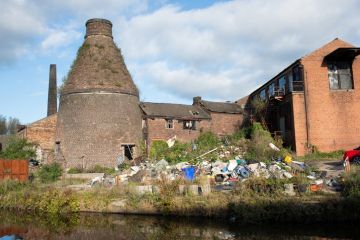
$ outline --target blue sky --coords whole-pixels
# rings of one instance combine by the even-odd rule
[[[83,39],[86,20],[94,17],[106,18],[112,21],[114,40],[122,50],[127,66],[140,90],[141,100],[159,102],[167,102],[192,103],[192,97],[199,95],[208,100],[236,100],[246,95],[297,59],[337,37],[341,38],[360,47],[360,1],[350,0],[339,1],[335,0],[250,0],[227,1],[195,0],[189,1],[151,0],[64,0],[60,1],[42,0],[1,0],[0,33],[0,114],[19,118],[22,123],[30,123],[46,116],[49,67],[51,63],[57,64],[58,85],[67,72]]]

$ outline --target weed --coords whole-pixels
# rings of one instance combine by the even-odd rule
[[[41,182],[44,183],[48,183],[57,181],[62,174],[62,170],[61,166],[57,163],[50,163],[52,164],[47,164],[42,166],[38,171],[37,174],[40,179]]]

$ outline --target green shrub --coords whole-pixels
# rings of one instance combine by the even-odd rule
[[[20,138],[16,136],[12,137],[11,137],[7,146],[4,151],[0,152],[0,158],[7,159],[26,159],[35,158],[36,156],[35,148],[35,144],[34,144],[30,142],[26,139]]]
[[[22,189],[28,185],[26,183],[22,183],[18,181],[10,180],[3,180],[1,181],[0,182],[0,195],[5,194],[9,193],[7,192],[18,191]]]
[[[114,174],[115,173],[115,169],[114,168],[110,168],[98,165],[95,165],[94,167],[85,171],[85,172],[90,173],[104,173],[108,175]]]
[[[275,151],[269,147],[269,143],[272,143],[276,145],[280,148],[282,148],[282,142],[280,141],[276,142],[272,137],[270,132],[264,129],[262,125],[260,123],[254,122],[251,127],[250,129],[251,129],[250,133],[251,137],[250,141],[248,145],[248,150],[244,157],[248,160],[255,160],[262,161],[266,163],[270,162],[272,157],[275,156],[283,156],[281,155],[285,153]]]
[[[165,158],[166,151],[168,150],[168,146],[166,142],[161,140],[157,141],[153,141],[152,145],[151,143],[150,154],[150,158],[152,159],[159,160]]]
[[[39,177],[41,182],[46,183],[54,182],[59,179],[59,178],[62,174],[62,170],[61,166],[57,163],[50,163],[52,164],[47,164],[42,166],[38,171],[38,177]]]
[[[79,168],[70,168],[67,172],[68,174],[72,174],[83,173],[84,172],[83,169]]]
[[[201,133],[197,139],[196,138],[195,143],[197,146],[198,150],[203,151],[210,150],[215,148],[219,146],[221,142],[219,138],[212,132],[203,132],[205,133]]]
[[[343,192],[342,192],[344,196],[354,198],[360,198],[360,177],[359,170],[358,172],[356,168],[355,170],[353,170],[348,174],[345,175],[344,180],[344,188]]]

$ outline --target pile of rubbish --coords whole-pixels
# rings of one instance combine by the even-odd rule
[[[255,162],[251,163],[239,157],[235,158],[235,159],[224,162],[219,160],[214,162],[211,162],[204,160],[195,165],[192,165],[187,162],[182,162],[172,165],[163,159],[154,164],[148,162],[142,163],[137,166],[133,166],[129,169],[124,171],[116,177],[116,182],[124,182],[131,181],[136,182],[149,183],[154,180],[164,177],[168,180],[173,180],[183,178],[186,180],[192,181],[201,176],[209,176],[213,178],[216,183],[223,183],[240,181],[244,181],[251,176],[258,177],[284,179],[293,177],[295,172],[304,172],[305,167],[304,163],[291,160],[291,157],[274,159],[269,165],[263,162]]]

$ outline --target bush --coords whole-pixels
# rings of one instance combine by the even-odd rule
[[[104,167],[99,165],[95,165],[94,167],[85,171],[85,172],[90,173],[104,173],[108,175],[110,175],[114,173],[115,173],[115,169],[113,168]]]
[[[164,141],[160,140],[158,141],[154,141],[151,146],[150,151],[150,158],[156,160],[165,158],[166,150],[167,152],[168,147],[167,143]]]
[[[345,175],[344,182],[344,188],[343,192],[342,192],[344,196],[349,197],[356,198],[360,198],[360,176],[359,171],[357,171],[356,169],[354,170],[348,174]]]
[[[10,180],[3,180],[1,181],[0,182],[0,195],[7,194],[9,192],[14,191],[18,191],[22,189],[27,186],[26,183],[22,183],[18,181]]]
[[[52,164],[47,164],[42,166],[39,170],[38,173],[38,177],[39,177],[41,182],[46,183],[54,182],[59,179],[59,178],[62,174],[62,170],[61,166],[57,163],[50,163]]]
[[[272,137],[270,132],[264,129],[260,123],[256,122],[252,124],[250,132],[251,138],[248,148],[248,152],[244,155],[245,159],[250,160],[255,160],[262,161],[266,163],[270,162],[272,157],[275,156],[280,156],[285,153],[275,151],[269,147],[269,143],[272,143],[276,145],[280,148],[282,147],[282,142],[276,142]]]
[[[35,158],[36,156],[35,148],[35,144],[34,144],[30,142],[26,139],[20,138],[16,136],[12,137],[11,137],[7,146],[4,151],[0,152],[0,158],[7,159],[26,159]]]
[[[204,132],[206,133],[201,133],[197,139],[195,141],[196,144],[198,149],[202,151],[205,151],[213,149],[219,146],[221,142],[220,141],[218,137],[212,132]]]

